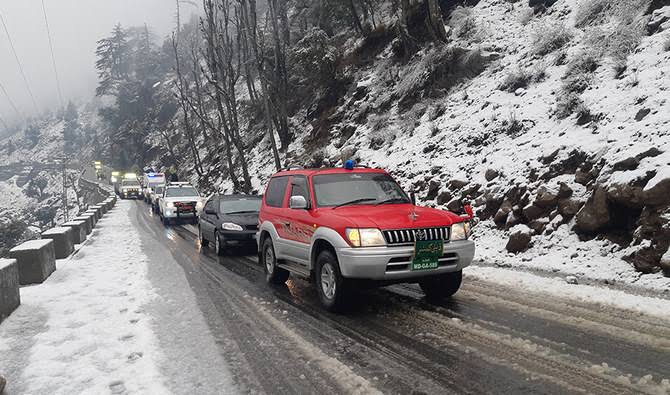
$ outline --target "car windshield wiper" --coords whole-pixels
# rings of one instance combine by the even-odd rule
[[[250,210],[252,211],[247,210],[249,211],[242,211],[226,212],[223,214],[227,215],[236,214],[253,213],[258,213],[258,211]]]
[[[333,207],[333,209],[344,206],[360,203],[372,201],[376,201],[378,199],[374,198],[360,198],[358,199],[357,199],[339,204]]]
[[[375,204],[378,205],[388,204],[395,203],[409,203],[409,201],[407,199],[403,198],[389,198],[391,199],[384,200],[377,203]]]

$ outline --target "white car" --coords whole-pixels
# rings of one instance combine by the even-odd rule
[[[148,201],[151,206],[153,212],[155,213],[159,213],[159,200],[162,196],[164,194],[165,186],[166,185],[160,185],[155,187],[150,191]]]
[[[142,180],[143,190],[142,189],[143,198],[147,203],[151,203],[151,199],[150,195],[152,194],[154,189],[159,186],[164,186],[166,183],[166,176],[162,173],[145,173]]]
[[[198,216],[204,204],[204,199],[193,186],[186,182],[175,182],[167,185],[164,190],[162,196],[158,199],[159,215],[163,223],[167,225],[172,221],[177,221],[182,219],[186,219],[193,223],[197,223]]]

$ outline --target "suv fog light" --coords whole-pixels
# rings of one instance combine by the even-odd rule
[[[361,247],[382,246],[386,245],[382,232],[378,229],[374,228],[365,228],[361,229],[355,228],[347,228],[345,231],[348,240],[352,246],[357,247]]]
[[[462,222],[460,223],[456,223],[451,226],[451,231],[450,240],[454,241],[465,240],[469,237],[470,230],[470,226],[469,222]]]

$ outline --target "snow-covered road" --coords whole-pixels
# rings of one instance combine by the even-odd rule
[[[582,285],[494,268],[474,267],[467,270],[463,287],[453,298],[438,305],[428,303],[415,285],[399,285],[360,293],[347,315],[330,314],[321,308],[312,285],[299,279],[290,279],[285,286],[269,286],[252,251],[238,251],[222,257],[198,244],[196,230],[193,226],[163,226],[142,201],[121,201],[100,223],[86,244],[70,259],[58,262],[58,270],[42,285],[22,288],[23,305],[0,326],[0,373],[8,378],[8,394],[143,393],[159,394],[294,393],[573,393],[670,394],[670,325],[665,300]]]
[[[219,393],[234,392],[225,364],[215,349],[214,341],[199,312],[183,275],[170,278],[170,292],[155,292],[156,286],[165,291],[159,280],[151,282],[148,277],[148,267],[163,258],[165,264],[170,265],[169,257],[149,256],[143,248],[137,229],[131,224],[128,214],[132,201],[119,201],[118,205],[99,222],[87,241],[68,259],[57,261],[57,270],[44,284],[21,288],[22,305],[0,327],[0,374],[7,377],[7,394],[146,393],[185,393],[182,389],[188,388],[190,393],[210,393],[213,385]],[[179,292],[183,289],[189,290],[187,296]]]

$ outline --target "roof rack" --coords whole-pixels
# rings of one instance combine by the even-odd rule
[[[305,168],[303,166],[293,165],[289,165],[285,167],[279,169],[278,172],[284,171],[297,170],[301,170]]]

